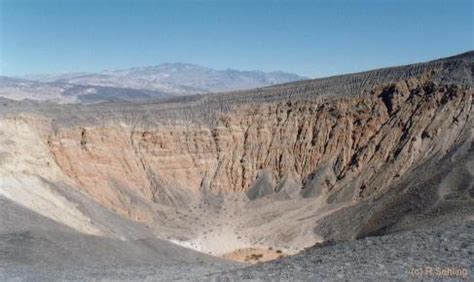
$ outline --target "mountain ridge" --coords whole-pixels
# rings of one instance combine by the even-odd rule
[[[40,100],[48,100],[60,103],[83,103],[87,104],[105,102],[141,100],[146,100],[152,98],[159,98],[241,90],[278,84],[286,82],[300,80],[306,78],[297,75],[280,71],[267,72],[259,71],[243,71],[231,69],[219,70],[192,64],[180,63],[165,63],[159,65],[113,70],[108,70],[97,73],[78,72],[53,75],[31,75],[20,78],[3,76],[0,77],[0,96],[17,100],[25,99]]]

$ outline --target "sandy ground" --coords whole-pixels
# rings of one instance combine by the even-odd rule
[[[474,225],[472,224],[448,226],[392,234],[383,236],[369,237],[359,240],[313,247],[297,255],[238,269],[205,275],[198,278],[194,276],[193,280],[202,281],[234,281],[238,280],[255,281],[422,281],[472,281],[474,266],[474,245],[469,243],[474,239]]]

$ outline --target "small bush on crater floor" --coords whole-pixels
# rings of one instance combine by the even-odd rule
[[[263,257],[263,254],[251,254],[250,258],[254,260],[258,260]]]

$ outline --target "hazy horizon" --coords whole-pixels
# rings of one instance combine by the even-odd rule
[[[279,69],[265,71],[258,69],[238,69],[230,67],[224,68],[214,68],[206,65],[183,62],[175,61],[177,62],[164,62],[155,64],[130,66],[122,68],[107,68],[94,71],[80,71],[52,72],[48,73],[44,72],[33,73],[29,73],[13,76],[11,77],[16,77],[41,76],[43,75],[48,76],[57,76],[71,74],[96,74],[115,71],[120,71],[124,70],[144,68],[161,66],[169,64],[170,65],[177,65],[181,64],[184,65],[188,65],[210,69],[218,71],[226,71],[228,70],[246,72],[266,72],[264,73],[280,72],[298,75],[303,77],[305,76],[295,73],[287,72],[287,71]]]
[[[15,76],[87,72],[93,73],[109,70],[158,65],[168,62],[175,62],[198,65],[220,70],[230,69],[250,71],[257,70],[266,72],[281,71],[312,78],[363,71],[377,68],[421,62],[462,53],[473,49],[472,2],[463,0],[449,1],[362,1],[358,2],[342,1],[239,1],[98,1],[22,0],[18,1],[0,0],[0,75]]]

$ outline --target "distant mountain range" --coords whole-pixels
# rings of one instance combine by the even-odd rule
[[[61,103],[93,103],[110,101],[139,100],[151,98],[177,96],[250,89],[305,79],[305,77],[279,71],[270,72],[254,71],[242,71],[230,69],[218,70],[192,64],[174,63],[166,63],[154,66],[139,67],[120,70],[105,71],[98,73],[70,73],[58,75],[31,75],[20,78],[15,78],[0,76],[0,96],[17,100],[27,99],[40,100],[49,100]]]

